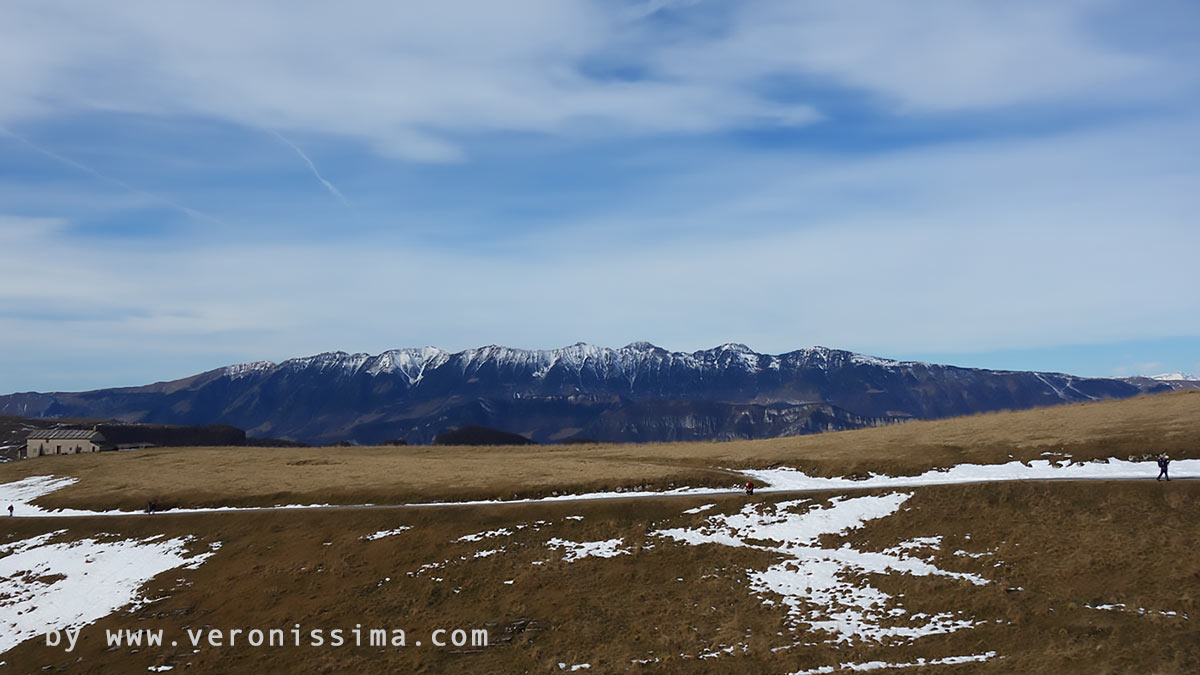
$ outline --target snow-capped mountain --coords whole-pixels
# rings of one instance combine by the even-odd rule
[[[1173,381],[1198,381],[1200,379],[1190,374],[1179,372],[1172,373],[1169,373],[1147,376],[1149,379],[1166,382]]]
[[[692,353],[670,351],[642,341],[613,349],[581,343],[555,350],[523,350],[494,345],[452,353],[432,347],[389,350],[378,355],[331,352],[283,361],[237,364],[180,380],[139,387],[86,392],[0,396],[0,413],[47,417],[87,417],[176,424],[229,424],[247,429],[252,435],[320,442],[348,440],[369,443],[397,437],[424,443],[442,431],[472,423],[524,434],[542,442],[577,437],[616,441],[692,440],[766,437],[861,427],[914,418],[930,418],[1132,395],[1171,387],[1167,384],[1074,377],[1066,374],[984,370],[884,359],[818,346],[775,355],[761,354],[734,342]]]

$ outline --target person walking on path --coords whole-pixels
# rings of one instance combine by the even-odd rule
[[[753,481],[747,481],[745,488],[746,494],[752,496],[754,491],[754,485]]]
[[[1160,481],[1164,479],[1170,481],[1168,473],[1168,467],[1171,460],[1167,454],[1165,452],[1158,458],[1157,463],[1160,469],[1160,474],[1156,480]]]
[[[9,513],[9,516],[12,517],[14,513],[14,509],[13,505],[9,505],[8,509]]]

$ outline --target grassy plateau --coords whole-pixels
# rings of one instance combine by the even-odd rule
[[[1200,665],[1200,480],[1157,483],[1149,462],[1146,480],[1013,482],[795,495],[722,495],[387,509],[295,510],[61,518],[11,518],[0,545],[54,532],[51,541],[190,537],[192,550],[221,545],[202,565],[160,573],[141,590],[145,600],[84,627],[73,652],[34,638],[0,655],[0,672],[139,672],[494,673],[609,672],[792,673],[845,672],[869,665],[905,673],[1198,673]],[[263,506],[300,503],[381,504],[535,496],[651,486],[733,486],[742,481],[736,469],[793,466],[817,475],[916,474],[935,467],[1056,457],[1142,459],[1164,451],[1176,458],[1200,458],[1200,391],[773,440],[719,443],[524,447],[178,448],[30,459],[0,466],[0,484],[38,475],[75,476],[79,482],[37,500],[44,508],[139,509],[150,499],[166,506]],[[783,555],[779,545],[750,538],[737,545],[687,543],[663,533],[682,530],[710,531],[721,518],[834,509],[848,500],[908,494],[898,510],[843,531],[826,532]],[[804,594],[791,612],[783,597],[757,587],[765,570],[789,563],[788,554],[829,561],[890,555],[939,569],[933,576],[842,567],[846,596],[819,602]],[[965,625],[912,638],[843,639],[813,623],[839,616],[863,588],[886,595],[884,629],[909,627],[941,615]],[[192,645],[188,630],[295,628],[307,638],[301,646]],[[404,629],[406,646],[309,645],[307,631],[356,628]],[[106,629],[163,630],[165,645],[110,648]],[[488,645],[434,646],[433,630],[487,630]],[[569,542],[613,542],[620,552],[610,557],[572,557]]]

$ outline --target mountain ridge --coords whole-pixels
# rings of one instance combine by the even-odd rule
[[[976,369],[913,361],[898,361],[820,346],[764,355],[736,342],[693,352],[674,352],[644,341],[613,349],[581,342],[557,349],[531,350],[492,345],[452,352],[433,347],[394,349],[375,354],[332,351],[275,362],[255,361],[222,367],[181,379],[142,386],[75,392],[25,393],[0,396],[0,413],[42,417],[96,417],[169,424],[233,424],[253,435],[317,443],[349,440],[365,444],[400,437],[422,443],[449,429],[470,424],[493,427],[546,442],[579,435],[606,441],[714,440],[781,436],[1071,402],[1123,397],[1175,388],[1170,382],[1079,377],[1062,373]]]

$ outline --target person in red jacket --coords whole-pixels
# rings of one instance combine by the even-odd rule
[[[754,489],[754,485],[753,481],[749,481],[746,483],[745,490],[747,495],[753,495]]]

